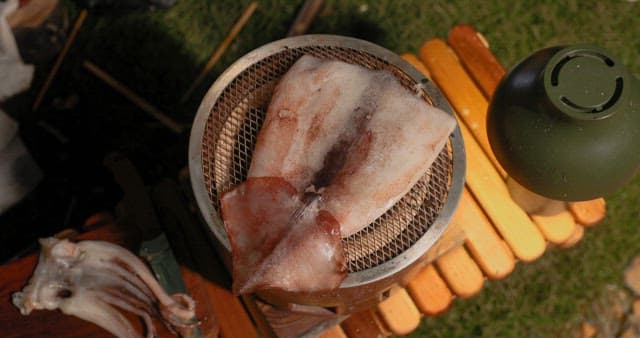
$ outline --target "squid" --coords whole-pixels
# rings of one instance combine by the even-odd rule
[[[185,294],[168,295],[142,260],[126,249],[117,245],[102,241],[81,241],[76,243],[51,237],[40,239],[41,251],[38,263],[27,285],[21,291],[12,294],[12,302],[24,316],[35,310],[52,310],[59,309],[65,314],[75,316],[98,325],[117,337],[142,337],[119,310],[130,312],[142,318],[146,328],[146,337],[155,337],[156,331],[152,318],[158,318],[172,333],[190,337],[193,328],[197,325],[194,300]]]
[[[345,277],[341,239],[357,233],[389,209],[423,177],[445,145],[456,124],[455,119],[449,114],[429,105],[415,93],[402,86],[390,72],[377,71],[335,60],[325,60],[304,54],[280,80],[275,89],[253,153],[247,181],[227,192],[221,197],[222,217],[232,246],[234,290],[241,293],[267,288],[299,292],[309,292],[336,289]]]

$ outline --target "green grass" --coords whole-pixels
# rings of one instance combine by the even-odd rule
[[[163,130],[145,131],[140,127],[148,122],[148,118],[81,70],[78,64],[83,58],[89,58],[177,119],[188,123],[193,118],[200,99],[217,75],[243,54],[263,44],[283,37],[302,1],[262,0],[257,11],[207,79],[187,104],[178,104],[179,98],[245,7],[247,1],[221,0],[216,1],[180,0],[176,6],[166,11],[122,15],[92,13],[59,79],[58,94],[75,87],[85,99],[84,106],[91,114],[102,116],[106,125],[117,125],[117,132],[104,146],[116,147],[127,153],[142,166],[148,182],[176,172],[186,161],[187,136],[176,138]],[[309,33],[327,33],[357,36],[379,44],[398,53],[416,52],[423,42],[434,37],[446,38],[449,28],[458,23],[469,23],[484,34],[498,58],[508,67],[535,50],[552,45],[588,42],[603,46],[619,57],[636,74],[640,74],[640,3],[619,0],[613,1],[497,1],[341,1],[328,1],[311,28]],[[578,246],[569,250],[549,250],[544,257],[531,264],[519,264],[515,272],[503,281],[489,282],[480,294],[468,300],[456,300],[449,312],[436,318],[426,318],[413,337],[548,337],[560,333],[568,323],[579,322],[583,309],[610,283],[620,284],[622,270],[631,257],[640,253],[640,233],[637,220],[640,203],[640,180],[636,179],[625,189],[608,198],[608,217],[600,225],[587,231],[584,239]]]

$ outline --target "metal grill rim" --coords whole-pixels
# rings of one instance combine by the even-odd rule
[[[301,55],[308,54],[327,59],[336,59],[372,69],[383,69],[391,72],[405,88],[414,91],[418,88],[420,96],[430,105],[434,105],[435,100],[407,74],[389,62],[368,52],[347,47],[319,45],[288,48],[256,61],[230,81],[222,91],[208,114],[201,141],[202,173],[209,198],[215,210],[219,211],[221,194],[245,180],[257,134],[260,128],[275,83]],[[348,272],[352,273],[370,269],[389,261],[401,254],[418,241],[429,229],[438,217],[448,197],[453,175],[453,148],[451,139],[430,170],[402,199],[376,221],[350,237],[343,239]]]

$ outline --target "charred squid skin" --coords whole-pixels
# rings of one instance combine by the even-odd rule
[[[195,319],[195,302],[186,294],[168,295],[153,276],[150,270],[141,259],[122,247],[107,242],[95,241],[86,241],[75,243],[54,238],[48,238],[39,240],[42,247],[38,263],[33,275],[23,290],[12,295],[12,303],[18,307],[23,315],[27,315],[34,309],[60,309],[63,313],[75,316],[98,325],[118,337],[141,337],[118,309],[130,312],[143,318],[149,338],[157,334],[151,317],[158,317],[171,332],[189,335],[197,323]]]

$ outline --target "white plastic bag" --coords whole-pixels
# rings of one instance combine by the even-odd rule
[[[18,0],[9,0],[5,2],[0,2],[0,102],[30,87],[31,81],[33,77],[34,69],[33,65],[28,65],[24,64],[20,56],[15,39],[6,18],[11,13],[17,9],[19,4]]]

